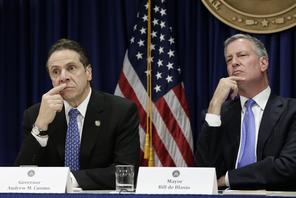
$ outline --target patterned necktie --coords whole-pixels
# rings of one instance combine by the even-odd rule
[[[255,104],[255,100],[250,99],[245,103],[246,109],[245,114],[243,119],[242,130],[241,147],[239,159],[237,167],[240,168],[255,162],[256,161],[255,148],[255,122],[254,115],[252,110],[252,106]]]
[[[65,151],[65,166],[70,168],[71,171],[75,171],[79,170],[80,166],[79,163],[80,143],[80,138],[77,121],[77,117],[79,113],[80,112],[76,109],[71,109],[68,114],[69,116],[69,122],[66,136]]]

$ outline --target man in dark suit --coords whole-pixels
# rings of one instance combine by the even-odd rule
[[[232,189],[257,189],[280,190],[296,190],[296,103],[294,99],[285,98],[272,94],[269,86],[267,70],[268,70],[268,55],[262,42],[252,36],[244,34],[237,34],[226,40],[224,51],[229,77],[220,80],[209,105],[197,144],[196,153],[196,162],[198,166],[205,166],[216,167],[219,188],[229,187]],[[230,96],[232,100],[226,100]],[[251,105],[246,106],[247,103]]]
[[[77,42],[66,39],[62,39],[53,45],[48,55],[47,68],[54,87],[43,95],[41,103],[28,108],[24,113],[23,125],[25,134],[22,146],[16,160],[16,165],[60,166],[69,166],[71,170],[72,183],[74,187],[79,187],[83,189],[115,189],[115,178],[114,173],[116,164],[133,164],[137,170],[139,159],[139,136],[138,132],[139,120],[136,105],[126,99],[101,92],[96,91],[91,88],[90,82],[92,79],[92,70],[85,52]],[[70,114],[67,114],[74,109],[77,113],[73,131],[77,131],[77,142],[72,142],[72,146],[78,149],[75,162],[65,159],[71,155],[71,151],[65,150],[66,141],[71,142],[70,138],[69,125]]]

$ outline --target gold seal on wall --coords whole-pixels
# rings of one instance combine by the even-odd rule
[[[232,27],[246,32],[255,33],[272,33],[282,31],[295,26],[296,24],[296,0],[202,0],[203,3],[211,13],[223,22]]]

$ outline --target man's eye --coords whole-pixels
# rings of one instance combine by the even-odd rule
[[[52,74],[56,75],[59,74],[59,70],[52,70]]]
[[[75,70],[77,68],[73,65],[72,65],[68,67],[68,70],[71,71]]]

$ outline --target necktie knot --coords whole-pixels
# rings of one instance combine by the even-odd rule
[[[245,103],[246,108],[249,109],[256,103],[253,99],[248,99]]]
[[[77,117],[79,113],[80,112],[76,109],[72,108],[69,112],[68,114],[70,119],[73,118],[77,118]]]

